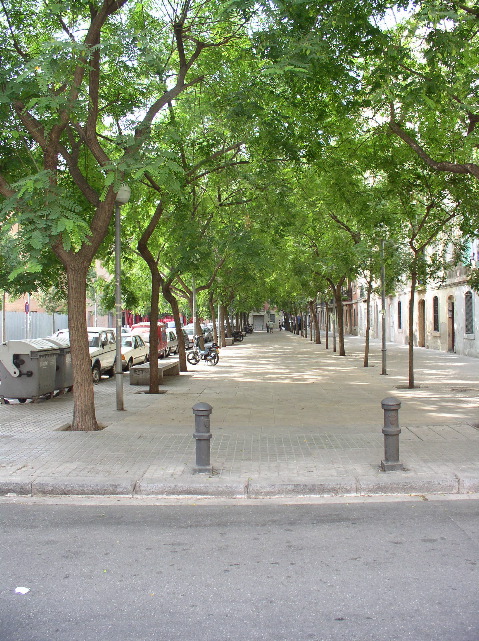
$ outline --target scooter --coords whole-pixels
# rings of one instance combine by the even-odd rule
[[[208,365],[216,365],[219,361],[219,352],[218,345],[214,342],[203,350],[200,349],[199,342],[200,337],[195,335],[195,343],[192,351],[187,354],[187,359],[190,364],[194,365],[198,364],[201,360],[205,360]]]

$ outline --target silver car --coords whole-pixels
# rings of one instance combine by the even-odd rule
[[[123,371],[129,371],[133,365],[140,364],[147,362],[149,358],[149,349],[140,335],[123,334],[121,338],[121,349],[122,367]]]

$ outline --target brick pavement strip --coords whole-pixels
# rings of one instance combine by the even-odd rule
[[[274,335],[256,334],[251,341],[222,350],[220,364],[215,368],[198,367],[189,373],[166,382],[167,395],[148,396],[129,386],[126,375],[124,388],[127,411],[119,413],[114,409],[115,381],[105,379],[95,389],[98,421],[109,425],[105,430],[91,433],[60,431],[71,419],[72,395],[64,395],[45,402],[0,405],[0,494],[25,495],[201,495],[243,497],[287,496],[332,494],[463,493],[479,492],[479,434],[476,417],[478,385],[473,383],[478,360],[451,358],[451,372],[434,369],[435,353],[444,367],[445,354],[422,351],[424,363],[418,365],[418,376],[429,374],[431,378],[420,390],[399,390],[408,424],[401,424],[401,457],[406,471],[382,473],[378,468],[384,453],[379,400],[395,393],[399,376],[377,377],[378,370],[360,368],[354,361],[358,343],[353,340],[348,350],[353,354],[344,360],[298,337],[283,333]],[[211,455],[213,475],[192,474],[195,454],[192,407],[199,400],[213,404]],[[403,365],[405,351],[393,346],[391,362]],[[300,354],[299,360],[291,359],[291,352]],[[447,390],[438,395],[438,385]],[[457,389],[462,391],[458,404]]]

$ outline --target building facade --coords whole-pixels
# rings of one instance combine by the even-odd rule
[[[448,352],[454,352],[466,356],[479,357],[479,295],[468,286],[469,267],[458,266],[447,273],[444,283],[416,288],[413,318],[413,336],[414,346]],[[403,288],[398,290],[395,295],[386,297],[386,339],[391,342],[408,345],[409,333],[409,306],[410,292],[406,283]],[[351,334],[366,336],[366,303],[364,297],[356,297],[345,307],[349,308],[347,321],[351,317],[352,327],[346,326]],[[381,338],[382,305],[380,297],[374,294],[371,299],[371,337]],[[352,290],[361,288],[361,283],[355,283]],[[357,318],[357,325],[353,324]]]

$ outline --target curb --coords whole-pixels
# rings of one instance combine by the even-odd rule
[[[409,495],[414,494],[470,494],[479,492],[479,475],[422,476],[403,472],[387,472],[383,476],[324,478],[315,482],[307,481],[270,483],[253,480],[233,480],[218,484],[218,477],[209,477],[203,480],[189,479],[167,482],[150,478],[137,481],[131,478],[64,478],[46,477],[29,480],[14,478],[0,480],[0,496],[29,496],[33,497],[56,496],[86,496],[175,497],[248,498],[263,498],[323,496]]]

